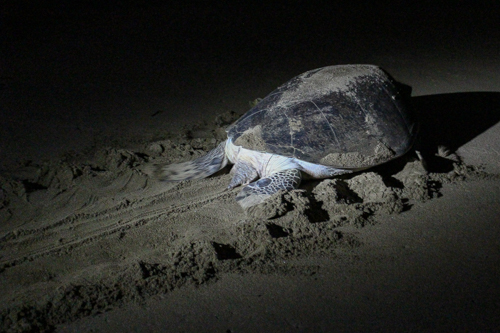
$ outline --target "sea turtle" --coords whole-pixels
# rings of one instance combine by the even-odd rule
[[[167,165],[156,165],[152,172],[159,180],[172,181],[204,178],[220,170],[228,163],[234,164],[231,172],[233,176],[228,188],[233,188],[239,185],[246,185],[235,198],[243,208],[248,208],[264,201],[279,190],[291,190],[298,187],[303,175],[315,178],[326,178],[369,168],[381,164],[405,154],[412,146],[416,133],[417,126],[407,104],[411,89],[397,82],[380,67],[373,65],[341,65],[325,67],[309,71],[295,77],[272,92],[226,129],[227,139],[206,155],[191,161]]]

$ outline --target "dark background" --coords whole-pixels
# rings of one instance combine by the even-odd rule
[[[414,102],[423,114],[424,134],[435,141],[431,145],[446,143],[455,151],[498,122],[500,57],[500,6],[498,1],[342,1],[232,2],[179,2],[149,1],[146,5],[138,2],[4,1],[0,5],[0,170],[14,166],[17,160],[36,160],[52,158],[69,150],[80,152],[102,145],[126,145],[133,141],[158,139],[178,130],[184,125],[213,119],[218,113],[228,111],[245,112],[249,101],[264,96],[286,80],[305,71],[324,66],[351,63],[375,63],[385,68],[397,79],[413,87]],[[498,312],[498,304],[493,302],[482,308],[481,298],[493,300],[496,290],[489,292],[481,281],[491,279],[494,288],[497,266],[472,272],[462,264],[461,252],[451,253],[438,247],[432,249],[443,261],[460,267],[464,279],[450,271],[448,276],[433,276],[436,263],[416,250],[422,266],[410,261],[395,269],[395,273],[414,274],[416,281],[386,280],[379,275],[390,292],[402,285],[409,294],[397,294],[398,304],[390,304],[391,297],[365,301],[361,296],[358,304],[365,305],[366,315],[362,323],[376,322],[370,307],[373,303],[386,316],[388,327],[405,327],[405,319],[434,321],[432,315],[450,314],[445,319],[451,328],[456,320],[467,321],[469,312],[483,314],[468,327],[482,328],[499,321],[488,314]],[[341,295],[345,290],[332,288],[327,274],[316,286],[313,277],[295,288],[305,293],[312,305],[316,296],[336,290]],[[269,285],[276,290],[266,300],[278,308],[285,303],[287,283],[280,281]],[[465,230],[461,233],[471,246],[484,244],[481,238],[467,237],[476,224],[455,222]],[[356,327],[357,312],[347,305],[338,312],[345,316],[345,327]],[[452,297],[457,293],[476,297],[470,312]],[[382,262],[375,262],[371,270],[351,273],[364,279],[392,259]],[[304,299],[286,300],[291,309],[301,313]],[[407,238],[424,243],[432,241],[432,229],[422,241],[409,230]],[[219,297],[221,309],[245,312],[246,304],[234,310]],[[240,297],[239,284],[227,293],[232,297]],[[473,153],[480,159],[488,150],[485,145]],[[356,285],[378,294],[369,282]],[[393,320],[392,312],[397,314],[402,306],[402,316]],[[191,309],[196,302],[188,299],[186,308]],[[213,308],[211,293],[206,308]],[[414,293],[423,298],[411,303]],[[391,233],[386,230],[388,242],[393,242]],[[341,276],[332,265],[332,276]],[[449,236],[444,225],[441,235]],[[440,205],[436,204],[435,212],[442,212]],[[195,318],[202,310],[194,308]],[[421,306],[415,316],[415,304]],[[244,291],[254,289],[251,283]],[[194,300],[201,293],[194,291]],[[262,302],[256,299],[259,310]]]
[[[291,67],[300,72],[319,66],[364,60],[370,54],[397,52],[401,54],[417,52],[463,51],[465,44],[469,47],[487,48],[498,41],[498,6],[495,1],[405,1],[398,2],[328,1],[253,2],[248,4],[214,3],[149,2],[145,4],[121,2],[103,2],[79,4],[70,2],[18,1],[3,5],[2,16],[2,77],[43,80],[54,87],[82,89],[93,84],[101,84],[100,90],[112,84],[123,86],[132,83],[140,90],[163,85],[166,89],[189,90],[190,83],[185,80],[193,71],[203,80],[208,80],[219,72],[251,75],[256,72],[287,71]]]
[[[244,113],[250,100],[264,96],[285,81],[302,72],[322,66],[347,63],[376,63],[388,69],[396,78],[405,80],[404,68],[416,60],[428,65],[434,62],[437,70],[441,63],[458,65],[471,60],[494,61],[498,58],[500,30],[497,23],[500,11],[496,1],[386,1],[382,2],[338,1],[249,2],[236,4],[232,2],[139,2],[3,1],[1,6],[0,111],[2,126],[0,133],[0,159],[5,166],[13,159],[37,159],[94,145],[97,137],[120,142],[135,138],[146,140],[159,137],[199,120],[213,119],[217,113],[231,110]],[[415,82],[404,82],[413,86],[415,95],[427,93]],[[437,77],[446,74],[444,69],[435,71]],[[418,76],[418,64],[417,69],[407,75]]]

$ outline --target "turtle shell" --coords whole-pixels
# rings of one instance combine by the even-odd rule
[[[414,140],[417,127],[408,105],[411,88],[398,83],[379,67],[372,65],[341,65],[326,67],[309,71],[295,77],[272,92],[227,129],[228,136],[236,146],[241,146],[248,149],[291,157],[313,163],[342,168],[357,169],[373,166],[397,157],[409,150]]]

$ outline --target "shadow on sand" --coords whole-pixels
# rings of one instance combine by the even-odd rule
[[[500,121],[500,92],[461,92],[413,97],[412,102],[418,115],[420,122],[420,130],[418,142],[418,149],[427,154],[435,154],[437,146],[443,145],[453,152],[490,128]]]

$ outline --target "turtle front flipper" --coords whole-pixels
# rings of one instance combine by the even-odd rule
[[[242,191],[237,195],[236,200],[244,209],[254,206],[263,202],[273,194],[281,190],[292,190],[299,187],[301,180],[301,171],[297,169],[288,169],[283,171],[277,172],[267,177],[259,179],[260,180],[251,183],[242,189]]]
[[[176,181],[205,178],[220,170],[225,167],[228,162],[228,159],[225,153],[225,148],[226,142],[222,142],[214,149],[205,155],[194,160],[186,162],[167,165],[153,165],[152,175],[158,179],[164,181]]]

